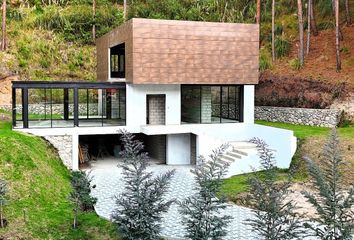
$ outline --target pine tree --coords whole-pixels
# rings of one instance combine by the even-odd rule
[[[160,229],[160,222],[162,218],[162,213],[167,212],[174,200],[165,200],[164,196],[168,190],[169,184],[174,174],[174,171],[168,171],[167,173],[154,177],[151,172],[146,171],[149,158],[147,153],[142,151],[144,148],[143,143],[135,139],[135,136],[123,130],[121,139],[124,145],[124,149],[121,153],[123,160],[122,169],[123,167],[123,176],[125,184],[125,191],[116,198],[116,209],[112,215],[112,219],[117,226],[118,231],[125,239],[136,240],[152,240],[159,239]]]
[[[93,210],[93,208],[97,201],[97,198],[95,198],[91,196],[91,192],[92,188],[95,188],[95,185],[91,186],[92,178],[90,175],[82,171],[73,171],[71,174],[71,184],[73,189],[70,193],[69,198],[72,202],[74,206],[73,210],[74,212],[73,228],[77,228],[78,222],[78,215],[80,211],[89,211]]]
[[[333,129],[329,139],[323,149],[323,153],[321,159],[321,166],[317,165],[314,161],[309,158],[305,158],[308,164],[309,173],[314,182],[315,193],[304,192],[304,195],[316,210],[317,216],[312,218],[315,224],[305,224],[306,228],[313,230],[313,235],[321,238],[322,239],[334,240],[345,239],[352,239],[351,234],[354,228],[354,213],[353,209],[354,203],[354,183],[346,192],[343,185],[342,172],[345,165],[342,158],[339,147],[339,140],[337,134],[336,129]]]
[[[7,182],[3,180],[0,179],[0,227],[3,228],[4,228],[6,224],[6,220],[4,219],[3,206],[6,204],[7,200],[6,195],[8,191]]]
[[[190,239],[197,240],[220,239],[227,234],[226,233],[225,229],[230,221],[231,217],[226,215],[221,215],[221,210],[225,209],[226,205],[224,199],[216,196],[219,191],[222,184],[222,179],[226,172],[229,165],[230,164],[219,159],[224,153],[228,146],[223,144],[220,148],[218,148],[209,156],[210,160],[206,161],[206,159],[201,155],[198,160],[199,163],[192,172],[195,176],[197,186],[196,189],[196,194],[179,203],[180,207],[180,212],[183,217],[183,223],[185,226],[187,232],[186,237]]]
[[[287,201],[285,200],[288,194],[291,181],[288,181],[280,183],[277,182],[277,170],[274,157],[273,152],[264,141],[256,138],[255,138],[250,141],[258,146],[257,147],[261,161],[261,166],[263,171],[254,174],[254,176],[249,179],[250,189],[250,204],[253,205],[254,217],[247,220],[247,224],[251,226],[253,231],[255,231],[261,238],[259,239],[274,240],[299,239],[302,234],[301,223],[298,216],[294,212],[296,207],[293,201]]]

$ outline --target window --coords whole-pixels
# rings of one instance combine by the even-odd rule
[[[235,85],[182,85],[181,92],[181,123],[223,123],[242,122],[242,91],[243,87]]]
[[[110,49],[110,64],[111,78],[125,78],[125,43],[122,43]]]

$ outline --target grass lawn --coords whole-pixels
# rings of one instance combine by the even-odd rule
[[[73,215],[72,210],[73,207],[68,200],[68,195],[71,190],[69,178],[69,172],[62,163],[55,151],[47,142],[40,138],[12,131],[10,121],[0,121],[0,178],[7,180],[9,184],[9,203],[5,209],[5,216],[10,224],[4,229],[0,229],[0,239],[113,239],[117,239],[114,226],[110,222],[99,217],[94,213],[82,213],[79,217],[79,222],[80,226],[75,230],[71,227]],[[24,220],[24,211],[26,214],[26,223]]]
[[[320,153],[325,142],[330,133],[331,129],[330,128],[316,127],[275,122],[260,121],[256,121],[257,124],[286,129],[294,131],[295,136],[298,138],[298,146],[296,154],[294,156],[291,164],[296,167],[294,178],[294,182],[304,182],[308,180],[306,164],[301,158],[305,155],[309,155],[312,159],[316,159]],[[347,179],[354,179],[354,137],[354,126],[352,125],[348,127],[338,128],[339,135],[342,146],[343,158],[349,161],[348,168],[352,169],[348,172]],[[224,180],[221,193],[223,195],[228,199],[232,201],[237,198],[237,194],[242,194],[248,190],[248,179],[253,173],[248,174],[238,175]],[[280,181],[286,179],[289,170],[282,169],[278,169],[278,180]]]

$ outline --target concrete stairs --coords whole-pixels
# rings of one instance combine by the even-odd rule
[[[230,164],[229,169],[229,171],[234,173],[237,172],[237,174],[247,173],[252,171],[252,167],[257,167],[259,161],[258,160],[257,149],[255,144],[248,142],[229,142],[230,146],[230,147],[226,153],[220,158],[221,161],[226,162]],[[226,177],[231,177],[231,175],[227,175]]]

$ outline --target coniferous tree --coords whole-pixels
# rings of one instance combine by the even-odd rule
[[[308,164],[309,173],[314,183],[315,193],[305,192],[303,194],[316,210],[317,216],[311,219],[316,223],[312,224],[306,223],[305,227],[313,230],[313,235],[322,238],[320,239],[337,240],[352,239],[351,233],[354,228],[354,213],[353,209],[354,203],[354,183],[350,183],[352,185],[348,191],[345,191],[343,183],[342,172],[345,166],[339,148],[339,140],[337,134],[336,129],[333,129],[329,139],[323,149],[323,153],[321,159],[321,166],[317,165],[314,161],[309,158],[305,158]]]
[[[73,189],[70,193],[69,198],[72,202],[74,206],[73,210],[74,212],[73,228],[77,228],[78,222],[78,215],[80,211],[90,211],[94,209],[94,205],[96,204],[97,200],[96,198],[91,196],[91,190],[96,187],[95,185],[91,186],[92,178],[90,175],[82,171],[73,171],[71,174],[71,184]]]
[[[0,179],[0,227],[3,228],[5,227],[6,223],[4,217],[3,208],[7,201],[6,195],[8,191],[7,182],[3,180]]]
[[[247,220],[247,224],[251,226],[253,231],[255,231],[260,237],[260,239],[270,240],[287,239],[299,239],[302,235],[301,223],[298,216],[294,212],[296,206],[292,200],[288,201],[285,200],[288,194],[291,181],[288,181],[280,183],[277,182],[277,170],[274,157],[273,152],[264,141],[256,138],[255,138],[250,141],[257,145],[257,149],[260,157],[261,168],[262,172],[255,173],[254,176],[249,179],[250,189],[250,203],[254,209],[254,217]]]
[[[123,160],[122,169],[123,167],[123,175],[125,186],[123,193],[116,197],[116,209],[112,215],[112,219],[117,226],[118,232],[126,239],[133,240],[154,240],[159,239],[160,229],[160,222],[162,218],[162,213],[167,212],[174,200],[165,200],[164,196],[168,190],[170,181],[174,174],[174,171],[168,171],[167,173],[154,177],[152,173],[146,171],[149,158],[147,153],[142,151],[144,148],[143,143],[135,139],[134,135],[124,131],[123,130],[121,139],[124,145],[124,149],[121,153]]]
[[[219,191],[222,184],[222,180],[230,163],[220,160],[228,145],[223,145],[215,150],[210,156],[208,161],[202,156],[199,157],[198,164],[194,170],[191,170],[195,177],[197,186],[195,195],[189,197],[180,203],[180,212],[183,217],[183,223],[187,232],[186,237],[190,239],[197,240],[220,239],[227,234],[225,229],[230,221],[231,217],[226,215],[221,215],[221,210],[225,209],[226,205],[224,199],[216,196]]]

